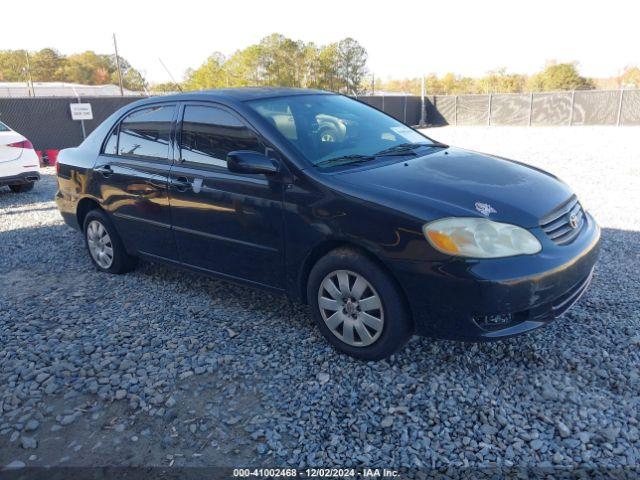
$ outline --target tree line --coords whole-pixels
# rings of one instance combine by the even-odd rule
[[[367,51],[355,40],[349,37],[322,47],[311,42],[296,41],[275,33],[264,38],[258,43],[237,51],[229,56],[219,52],[213,53],[199,68],[187,70],[184,82],[179,85],[168,83],[152,86],[153,91],[175,91],[178,87],[187,90],[251,86],[275,86],[309,88],[315,88],[355,95],[364,93],[366,89],[367,61]]]
[[[377,79],[367,69],[367,50],[352,37],[325,45],[291,39],[275,32],[254,44],[229,55],[217,51],[211,55],[198,67],[187,71],[179,83],[172,82],[152,85],[125,59],[120,57],[124,88],[137,91],[148,89],[155,92],[249,86],[273,86],[314,88],[355,95],[370,94],[374,92],[397,92],[420,95],[422,78],[396,79]],[[581,76],[575,63],[559,63],[551,61],[541,71],[531,76],[509,72],[504,68],[489,72],[484,76],[477,78],[449,73],[442,75],[430,74],[424,78],[427,94],[514,93],[589,89],[598,88],[640,88],[640,68],[628,66],[620,76],[603,79],[592,79]],[[27,82],[29,70],[33,81],[45,82],[58,81],[94,85],[118,83],[115,55],[98,54],[91,51],[64,56],[51,47],[28,53],[24,50],[0,50],[0,81]]]
[[[626,67],[620,76],[602,79],[591,79],[580,75],[576,63],[557,63],[551,60],[543,70],[530,76],[520,74],[508,73],[505,68],[488,72],[485,76],[478,78],[457,75],[450,73],[440,76],[432,74],[425,77],[425,90],[430,95],[441,95],[536,92],[573,90],[635,88],[640,88],[640,68],[634,66]],[[410,78],[408,79],[390,79],[376,83],[376,88],[383,91],[402,92],[420,96],[422,78]]]
[[[66,82],[90,85],[118,84],[118,76],[115,55],[98,54],[92,51],[85,52],[66,56],[51,48],[45,48],[35,52],[28,52],[24,50],[0,50],[0,81],[9,82],[27,82],[30,76],[34,82]],[[136,91],[142,91],[146,85],[146,81],[140,73],[125,59],[120,56],[119,60],[124,88]]]

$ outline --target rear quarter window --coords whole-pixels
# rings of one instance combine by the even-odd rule
[[[119,126],[116,127],[111,133],[105,145],[103,153],[109,155],[117,155],[118,149],[118,138]]]

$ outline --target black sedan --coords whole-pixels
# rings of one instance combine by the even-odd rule
[[[441,338],[478,341],[505,338],[543,326],[573,306],[589,285],[597,257],[600,230],[568,186],[549,173],[507,159],[457,149],[432,140],[372,107],[343,96],[314,90],[247,88],[192,93],[146,99],[126,106],[107,119],[77,148],[65,150],[59,155],[57,204],[65,221],[84,233],[86,245],[96,269],[111,273],[127,273],[143,258],[286,294],[292,299],[310,304],[315,321],[326,339],[341,351],[362,359],[382,359],[400,348],[413,333]]]

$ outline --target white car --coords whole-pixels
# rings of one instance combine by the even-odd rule
[[[35,182],[40,179],[39,164],[39,158],[35,151],[31,142],[22,135],[14,131],[2,122],[0,122],[0,187],[6,185],[15,193],[25,192],[30,191],[33,187]]]

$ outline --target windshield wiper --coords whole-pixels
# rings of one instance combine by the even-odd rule
[[[383,150],[375,154],[375,156],[382,156],[405,155],[416,155],[414,150],[421,147],[448,148],[445,144],[433,142],[435,143],[405,143],[399,144],[389,148]]]
[[[448,145],[437,142],[431,143],[402,143],[386,149],[371,155],[355,154],[346,155],[324,160],[314,165],[318,167],[337,166],[364,162],[374,160],[379,157],[392,156],[418,155],[414,150],[421,147],[442,148],[448,148]]]
[[[316,167],[323,166],[336,166],[356,163],[374,160],[376,157],[372,155],[351,154],[324,160],[315,164]]]

